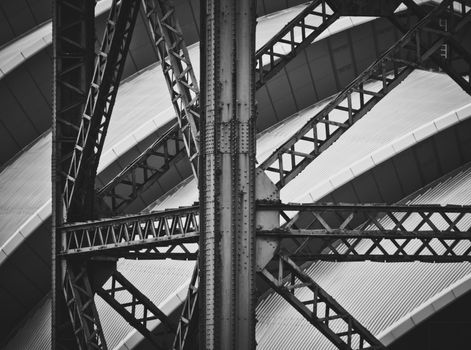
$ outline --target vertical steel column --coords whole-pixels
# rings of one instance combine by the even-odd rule
[[[204,0],[201,9],[205,19],[203,23],[203,84],[202,111],[204,116],[201,127],[201,160],[200,185],[201,235],[200,248],[201,260],[200,349],[255,349],[254,284],[255,258],[255,137],[254,76],[255,2],[251,0]]]
[[[57,259],[57,254],[61,245],[57,228],[63,223],[66,215],[62,201],[62,196],[65,180],[64,176],[67,172],[70,162],[70,155],[74,147],[81,116],[84,105],[93,67],[94,51],[94,1],[86,0],[54,0],[53,5],[53,53],[54,57],[53,98],[53,117],[52,136],[53,140],[52,163],[52,286],[52,349],[73,349],[77,346],[62,291],[65,274],[65,268],[64,263]]]

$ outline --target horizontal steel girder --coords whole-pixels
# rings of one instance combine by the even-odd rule
[[[196,137],[184,137],[180,132],[181,126],[179,121],[171,127],[166,133],[157,140],[98,192],[98,196],[104,200],[114,213],[122,213],[140,194],[144,192],[172,166],[185,155],[185,147],[192,149],[200,149],[190,145],[185,146],[185,142],[193,142]],[[256,53],[256,88],[260,88],[273,76],[295,57],[297,53],[308,45],[339,17],[327,1],[315,0],[275,35],[261,48]],[[316,22],[321,19],[321,24],[314,25],[310,22]],[[182,132],[190,132],[192,128],[185,128]],[[192,98],[190,103],[200,103]],[[297,33],[301,33],[299,39]],[[189,62],[188,57],[184,60]]]
[[[266,171],[276,183],[277,187],[281,189],[298,175],[345,132],[364,116],[380,101],[411,73],[413,69],[420,66],[431,56],[435,59],[435,54],[449,35],[433,35],[429,32],[435,28],[434,22],[440,14],[444,13],[447,8],[446,4],[442,4],[431,11],[413,27],[398,41],[342,91],[329,103],[286,141],[261,164],[260,168]],[[454,33],[464,25],[469,19],[469,13],[449,29]],[[438,59],[437,63],[453,77],[457,76],[445,62]],[[367,82],[374,83],[368,88],[364,88]],[[454,79],[461,84],[461,77]]]
[[[368,260],[390,262],[404,261],[449,262],[471,261],[471,231],[470,226],[471,206],[432,206],[338,205],[329,205],[325,206],[313,204],[301,205],[278,206],[286,223],[279,229],[258,232],[258,236],[271,236],[283,240],[283,248],[294,260],[305,261],[323,260],[328,261],[363,261]],[[295,227],[299,222],[295,223],[300,215],[303,215],[302,229]],[[319,249],[313,252],[310,244],[317,240]]]
[[[199,210],[197,206],[131,216],[127,216],[85,223],[63,226],[63,232],[65,243],[65,247],[62,253],[68,255],[94,253],[94,254],[115,255],[131,258],[137,255],[152,258],[167,258],[174,254],[176,259],[181,253],[186,257],[191,254],[182,243],[197,243],[199,235]],[[164,251],[159,251],[158,246],[164,246]]]
[[[453,262],[458,261],[471,261],[471,234],[469,221],[471,217],[471,206],[400,205],[298,204],[258,204],[258,211],[279,211],[283,225],[279,228],[268,231],[259,230],[256,236],[274,238],[290,243],[282,246],[289,247],[287,252],[296,260],[349,260]],[[68,257],[83,255],[108,255],[122,257],[145,259],[195,259],[197,255],[197,245],[199,237],[199,214],[197,206],[145,214],[64,226],[61,230],[68,247],[61,254]],[[314,240],[320,240],[323,250],[312,253],[305,247]],[[304,221],[301,229],[296,222],[301,214]]]
[[[258,273],[268,284],[272,288],[294,307],[300,314],[316,328],[339,349],[356,349],[361,350],[386,349],[386,347],[377,339],[330,295],[316,283],[298,266],[287,256],[280,254],[275,257],[278,263],[278,269],[276,278],[271,272],[265,269]],[[303,291],[307,289],[309,292],[309,297]]]

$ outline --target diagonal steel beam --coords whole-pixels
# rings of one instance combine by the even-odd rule
[[[95,175],[119,85],[139,8],[139,2],[135,0],[115,0],[112,4],[100,50],[96,58],[93,76],[83,112],[74,148],[71,157],[70,166],[66,176],[63,197],[64,206],[68,211],[72,204],[77,205],[82,208],[92,207]]]
[[[185,137],[179,134],[180,124],[184,126],[188,124],[179,122],[171,127],[169,131],[157,140],[153,144],[98,192],[98,196],[104,199],[114,213],[122,213],[139,195],[143,193],[168,170],[170,166],[183,157],[185,153],[185,144],[197,140],[199,136]],[[298,52],[307,46],[339,17],[328,1],[314,0],[304,10],[276,34],[260,49],[256,53],[256,87],[260,88],[273,76],[294,58]],[[155,11],[150,11],[147,17],[155,19],[149,22],[153,33],[158,37],[157,15]],[[184,46],[178,31],[178,35],[172,30],[176,37],[179,49],[183,50]],[[191,92],[197,88],[196,81],[190,79],[190,96],[195,96]],[[156,41],[160,50],[164,53],[164,39]],[[185,62],[189,62],[188,53],[177,55],[177,59],[181,55]],[[192,108],[198,105],[199,101],[189,98]],[[175,45],[170,37],[165,43],[171,47]],[[177,28],[176,19],[171,19],[172,28]],[[164,60],[165,67],[164,74],[169,70],[168,63]],[[146,0],[146,3],[153,4],[156,0]],[[170,90],[175,92],[175,87],[172,82]],[[187,153],[193,159],[194,152]],[[197,150],[196,144],[190,148]],[[195,113],[191,108],[190,116]],[[178,110],[176,116],[180,116]],[[186,128],[186,132],[192,128]],[[151,5],[150,9],[156,7]],[[199,125],[195,122],[197,129]]]
[[[256,236],[276,238],[283,242],[282,247],[293,260],[306,261],[324,260],[331,261],[361,261],[402,262],[411,261],[434,262],[456,262],[471,261],[471,206],[406,205],[375,205],[289,204],[276,206],[261,206],[260,209],[272,207],[282,211],[284,217],[289,218],[281,228],[268,231],[259,231]],[[303,229],[293,229],[292,224],[301,212],[303,216]]]
[[[167,84],[171,99],[177,118],[179,128],[192,169],[194,176],[197,177],[199,146],[198,140],[199,108],[199,89],[188,51],[183,39],[183,34],[176,19],[174,7],[166,0],[142,0],[144,11],[146,15],[148,27],[158,52],[163,74]]]
[[[115,271],[111,277],[111,281],[103,287],[101,287],[96,293],[104,300],[130,324],[142,334],[158,349],[163,349],[162,345],[157,336],[150,329],[149,323],[158,319],[163,324],[169,333],[176,333],[176,327],[170,319],[148,298],[137,288],[119,272]]]
[[[317,37],[340,17],[339,13],[332,4],[332,1],[320,0],[315,0],[310,3],[295,17],[277,33],[262,47],[256,53],[255,57],[256,63],[255,74],[255,84],[257,89],[261,88],[264,84],[279,72],[290,61],[301,51],[311,44],[314,40]]]
[[[265,269],[258,273],[268,284],[272,288],[294,307],[298,312],[316,328],[339,349],[349,349],[353,350],[368,349],[386,349],[386,347],[330,295],[316,283],[298,266],[287,256],[281,254],[276,256],[278,264],[278,276],[275,277],[272,273]]]
[[[429,31],[434,28],[434,22],[439,15],[447,10],[447,4],[443,3],[435,8],[417,23],[397,42],[343,90],[338,95],[285,142],[260,165],[261,169],[272,175],[277,187],[281,189],[299,174],[315,159],[370,110],[411,73],[413,69],[419,66],[441,47],[442,38],[427,40]],[[454,28],[459,30],[468,18],[463,18]],[[365,87],[368,82],[376,83]]]
[[[95,349],[106,350],[107,347],[100,321],[94,300],[94,293],[91,287],[87,271],[83,263],[81,266],[75,267],[69,266],[65,273],[65,278],[63,288],[64,295],[76,338],[78,343],[79,349]]]
[[[194,346],[190,339],[195,339],[195,334],[198,329],[198,320],[199,314],[198,299],[199,277],[199,260],[197,257],[195,266],[188,290],[187,296],[183,304],[182,311],[174,341],[172,348],[172,350],[191,350]]]

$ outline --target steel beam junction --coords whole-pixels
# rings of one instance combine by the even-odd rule
[[[317,260],[329,260],[421,261],[436,262],[471,261],[471,243],[470,226],[467,222],[471,219],[471,207],[467,206],[408,205],[340,204],[266,204],[262,202],[256,206],[259,214],[275,213],[278,217],[274,222],[281,222],[280,226],[268,229],[257,229],[257,237],[287,241],[282,246],[294,259],[310,261]],[[197,252],[196,244],[200,235],[199,206],[189,207],[85,223],[65,225],[62,229],[63,240],[67,242],[61,255],[71,258],[82,255],[97,256],[110,256],[145,259],[195,259]],[[318,245],[327,249],[314,253],[306,251],[307,243],[314,240],[326,243]]]
[[[114,213],[122,213],[143,193],[185,155],[185,148],[190,159],[194,159],[196,153],[188,150],[199,150],[198,146],[190,144],[199,138],[199,127],[194,109],[199,103],[195,98],[197,94],[197,85],[194,79],[188,53],[184,47],[183,39],[172,10],[168,8],[165,16],[155,10],[158,2],[145,0],[150,31],[162,56],[166,58],[163,71],[170,91],[178,122],[174,125],[113,179],[99,191],[98,196],[104,200]],[[256,52],[256,89],[260,88],[272,77],[283,68],[303,49],[322,33],[339,17],[327,0],[316,0],[311,3],[268,41],[265,45]],[[165,17],[165,23],[170,22],[172,36],[162,36],[160,27],[165,28],[165,24],[159,18]],[[178,61],[182,61],[184,76],[170,74],[174,66],[179,70]],[[167,47],[176,47],[178,52],[170,62]],[[187,116],[192,117],[198,130],[194,132],[193,124],[185,121]],[[188,96],[186,105],[180,96]],[[184,129],[185,137],[180,131],[180,124]],[[192,112],[185,114],[185,109]],[[181,90],[177,90],[178,86],[182,86]],[[181,85],[176,85],[179,80]],[[197,167],[192,165],[193,170]],[[159,21],[163,23],[158,25]]]

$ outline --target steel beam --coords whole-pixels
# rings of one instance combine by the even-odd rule
[[[444,37],[431,40],[423,39],[435,26],[434,22],[438,16],[447,10],[447,4],[443,3],[435,8],[417,23],[398,41],[342,91],[329,103],[274,152],[261,164],[260,168],[268,172],[275,179],[277,187],[281,189],[299,174],[315,159],[370,110],[411,73],[414,68],[418,67],[439,49]],[[467,16],[456,24],[455,29],[460,29],[468,19]],[[365,84],[369,82],[377,82],[366,89]]]
[[[340,16],[339,12],[332,5],[332,1],[324,0],[315,0],[310,3],[294,18],[277,33],[262,47],[257,51],[255,56],[256,64],[255,73],[256,71],[255,83],[257,90],[261,87],[279,71],[300,52],[308,46],[326,29],[337,20]]]
[[[185,155],[185,143],[184,138],[179,132],[181,122],[177,122],[167,132],[150,146],[128,166],[99,191],[99,196],[104,199],[114,213],[122,213],[139,195],[143,193],[174,164]],[[261,48],[256,53],[256,89],[260,88],[272,77],[283,68],[303,49],[307,46],[338,18],[338,14],[333,10],[328,1],[314,0],[304,10],[277,33]],[[153,34],[158,38],[157,18],[150,21]],[[149,11],[148,18],[158,17],[155,11]],[[162,50],[164,45],[163,40],[157,40],[158,47]],[[164,72],[170,69],[166,60]],[[177,41],[179,47],[184,47],[182,41]],[[187,137],[190,141],[196,139],[194,137]],[[189,54],[184,54],[186,62]],[[154,1],[148,0],[151,5]],[[174,87],[173,82],[171,86],[173,91]],[[173,45],[172,38],[169,42]],[[193,86],[191,90],[196,90]],[[177,111],[177,116],[181,115]]]
[[[68,266],[65,275],[63,290],[69,314],[77,341],[79,349],[95,349],[106,350],[107,346],[94,300],[94,294],[89,279],[87,270],[83,264],[77,266]]]
[[[471,207],[467,206],[408,205],[338,204],[266,204],[262,202],[257,205],[257,211],[277,213],[284,225],[270,230],[257,230],[257,237],[268,237],[292,242],[302,240],[304,248],[308,241],[318,240],[325,242],[330,251],[313,253],[307,255],[296,249],[296,257],[314,260],[349,260],[408,261],[412,260],[429,261],[467,261],[471,252],[463,248],[471,239],[469,228],[466,223],[471,217]],[[74,224],[70,224],[62,226],[62,238],[65,243],[61,255],[69,258],[83,256],[108,256],[143,259],[194,259],[197,255],[196,245],[200,237],[200,222],[198,206],[193,206],[145,214]],[[368,242],[371,248],[367,255],[360,255],[355,249],[359,242]],[[338,242],[350,247],[352,239],[355,243],[351,248],[342,253],[336,253]],[[436,251],[428,246],[430,241],[442,242],[441,248]],[[299,215],[303,215],[303,222],[299,223]],[[387,250],[383,249],[383,244],[390,246]],[[415,246],[420,241],[420,247]]]
[[[53,24],[53,112],[52,135],[53,142],[52,155],[52,231],[51,237],[52,253],[52,317],[51,321],[52,329],[51,349],[74,349],[78,347],[73,331],[73,326],[69,317],[63,293],[63,288],[66,275],[66,267],[57,257],[61,244],[60,232],[57,228],[62,225],[66,217],[62,201],[62,196],[65,180],[64,174],[66,174],[70,164],[70,155],[74,146],[80,121],[81,114],[84,107],[88,85],[90,81],[94,55],[94,3],[87,0],[55,0],[53,4],[52,20]]]
[[[202,0],[201,12],[206,14],[203,24],[204,40],[202,56],[204,69],[202,76],[204,91],[202,98],[202,125],[200,130],[201,164],[199,181],[201,229],[200,246],[200,334],[200,349],[255,349],[255,300],[254,296],[255,244],[255,99],[253,54],[255,42],[255,3],[251,0]]]
[[[316,328],[339,349],[349,349],[353,350],[368,349],[386,349],[386,347],[345,309],[329,294],[316,283],[298,266],[287,256],[281,254],[276,257],[278,264],[278,276],[275,276],[266,269],[262,270],[259,274],[268,284],[272,288],[294,307],[300,314]],[[306,299],[296,295],[297,291],[302,292],[298,294],[305,295],[304,291],[307,290],[310,296]]]
[[[99,289],[96,293],[104,300],[130,324],[149,340],[156,349],[164,349],[157,335],[151,331],[149,323],[158,320],[164,325],[168,333],[176,334],[176,325],[148,298],[137,288],[119,272],[116,271],[112,274],[110,283]]]
[[[69,224],[62,227],[62,237],[64,244],[60,254],[64,256],[97,255],[111,255],[125,257],[150,254],[153,258],[157,258],[157,247],[164,246],[166,254],[170,254],[167,247],[174,247],[171,251],[175,252],[175,247],[180,247],[177,251],[187,251],[183,243],[198,243],[199,233],[199,225],[198,206],[189,207],[137,215],[121,217],[89,222]]]
[[[97,55],[91,84],[89,89],[69,167],[66,178],[63,195],[63,202],[67,211],[72,205],[77,205],[81,214],[87,209],[89,214],[84,217],[89,218],[93,214],[94,182],[99,160],[119,85],[139,8],[139,0],[115,0],[112,4],[100,51]],[[73,221],[84,218],[70,217]]]
[[[179,129],[184,143],[194,176],[197,178],[199,145],[198,141],[199,107],[199,87],[194,73],[189,54],[183,39],[183,34],[176,19],[175,10],[168,0],[142,0],[144,9],[148,22],[149,31],[157,48],[163,74],[169,90],[172,103],[177,117]]]
[[[439,22],[437,17],[426,29],[426,35],[422,35],[421,39],[417,44],[417,49],[427,53],[427,57],[430,57],[434,64],[435,64],[446,73],[466,92],[471,95],[471,53],[464,48],[459,39],[455,35],[471,21],[471,7],[466,5],[466,0],[445,0],[437,7],[442,9],[441,14],[458,18],[451,21],[450,26],[445,30],[439,26]],[[462,72],[457,71],[451,59],[447,59],[441,56],[439,52],[441,47],[445,44],[448,45],[452,51],[454,60],[459,60],[459,64],[462,66],[460,70]],[[411,12],[416,15],[419,19],[423,19],[427,14],[424,10],[412,0],[405,0],[403,1]],[[391,22],[403,32],[407,32],[407,28],[394,16],[390,17]],[[466,79],[465,75],[469,76]]]
[[[261,206],[266,210],[270,207],[282,212],[285,224],[278,229],[257,232],[257,237],[272,237],[282,241],[283,250],[294,260],[303,261],[325,260],[330,261],[364,261],[399,262],[412,261],[435,262],[456,262],[471,261],[471,206],[403,205],[353,205],[289,204],[278,206]],[[299,214],[303,214],[303,229],[293,228]],[[318,248],[313,250],[313,245]]]
[[[172,350],[187,350],[194,349],[195,345],[191,340],[196,338],[195,335],[198,330],[199,308],[198,294],[199,282],[199,263],[197,259],[188,290],[187,296],[183,304],[182,311],[172,348]]]

